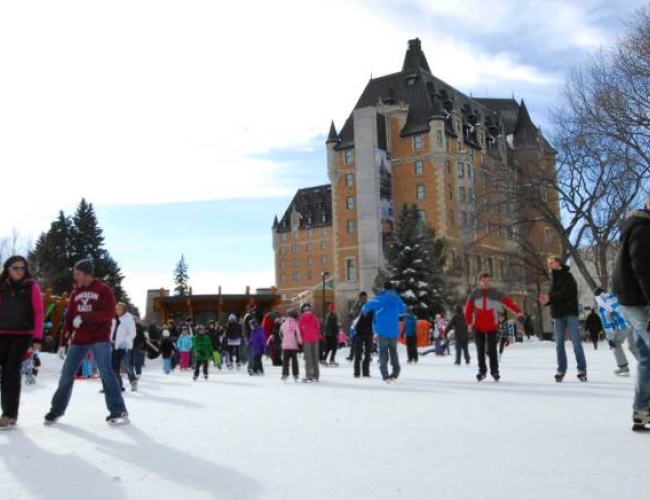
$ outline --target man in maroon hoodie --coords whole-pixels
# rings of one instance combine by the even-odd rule
[[[69,403],[76,373],[87,353],[91,352],[99,370],[105,390],[105,400],[110,413],[106,419],[109,424],[128,423],[128,415],[119,385],[111,367],[111,348],[110,344],[111,326],[115,313],[115,298],[111,288],[94,278],[94,266],[92,260],[84,259],[75,264],[73,275],[75,287],[69,299],[59,351],[59,356],[65,359],[57,389],[53,397],[50,410],[45,416],[45,425],[53,424],[63,415]],[[69,341],[70,346],[66,357],[64,348]]]

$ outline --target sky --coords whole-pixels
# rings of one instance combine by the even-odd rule
[[[569,71],[622,34],[626,21],[645,1],[461,0],[454,2],[415,0],[242,1],[226,4],[212,1],[116,0],[108,3],[83,0],[56,1],[0,2],[0,183],[4,187],[0,202],[0,237],[18,231],[25,246],[47,228],[60,209],[70,214],[82,196],[95,205],[106,239],[106,246],[125,272],[125,286],[136,304],[143,307],[146,290],[172,286],[174,264],[185,254],[194,292],[243,292],[246,286],[269,287],[274,281],[271,223],[275,214],[282,215],[297,188],[327,183],[324,141],[332,119],[340,129],[370,78],[400,71],[408,40],[418,37],[434,74],[464,92],[475,96],[524,98],[534,120],[548,131],[550,110],[559,103],[562,86]]]

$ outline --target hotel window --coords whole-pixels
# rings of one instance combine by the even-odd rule
[[[423,185],[417,185],[416,190],[416,197],[418,200],[422,200],[425,199],[425,186]]]
[[[321,242],[320,244],[320,248],[321,250],[325,250],[326,248],[326,242]]]
[[[293,258],[293,259],[292,263],[293,267],[299,267],[299,258]]]
[[[355,200],[353,196],[348,196],[346,200],[347,211],[348,210],[353,210],[355,206]]]
[[[299,250],[299,244],[293,244],[292,247],[292,253],[297,253]]]
[[[354,185],[354,174],[350,173],[347,173],[345,176],[345,181],[346,187],[353,187]]]
[[[490,234],[491,230],[491,228],[490,221],[488,220],[485,221],[484,229],[486,234]]]
[[[327,258],[326,256],[322,256],[321,259],[321,265],[324,266],[327,264]]]
[[[308,280],[312,280],[313,278],[313,273],[310,269],[307,273],[307,278]]]
[[[459,200],[461,203],[465,203],[467,201],[466,198],[466,191],[465,187],[459,187]]]
[[[468,219],[467,212],[463,211],[461,211],[461,226],[463,227],[467,227],[468,225]]]
[[[286,242],[287,238],[287,234],[285,232],[283,235],[282,233],[281,240],[282,242]]]
[[[423,144],[422,135],[418,134],[413,136],[413,149],[417,151],[423,149]]]
[[[453,200],[453,188],[451,184],[448,184],[448,198],[451,200]]]
[[[442,131],[438,130],[436,135],[437,139],[437,144],[438,146],[442,146],[443,144],[443,135]]]
[[[418,210],[419,220],[422,224],[426,223],[426,211],[424,210]]]
[[[281,283],[282,282],[286,282],[287,277],[286,274],[282,274],[280,278]]]
[[[320,235],[321,237],[325,237],[326,235],[326,228],[322,227],[324,228],[320,228]]]
[[[312,245],[311,243],[307,243],[306,248],[307,252],[311,252],[312,250]]]
[[[281,255],[285,255],[285,248],[283,247],[282,246],[279,250],[279,254]]]
[[[487,258],[487,273],[488,271],[491,276],[494,276],[494,266],[493,259],[494,258],[491,257]]]
[[[419,175],[418,176],[423,174],[423,162],[421,161],[416,161],[415,166],[415,175]]]
[[[286,267],[286,262],[284,261],[280,261],[279,267],[281,268],[279,269],[285,269]]]
[[[468,150],[468,155],[471,162],[472,163],[473,163],[474,157],[474,151],[472,147],[469,147]]]
[[[352,149],[346,149],[344,153],[344,161],[346,165],[352,165],[354,162],[354,150]]]
[[[481,174],[482,184],[484,187],[487,186],[488,182],[488,176],[486,171],[482,171]]]
[[[470,255],[467,253],[465,253],[464,256],[464,267],[465,271],[467,274],[471,274],[471,264]]]
[[[451,174],[451,162],[452,161],[448,160],[446,162],[447,169],[447,173]]]
[[[293,281],[295,282],[299,282],[300,280],[300,273],[296,272],[294,272],[293,275]]]
[[[454,223],[454,212],[455,211],[451,210],[449,212],[449,219],[450,225],[453,225]]]
[[[474,173],[473,168],[470,163],[467,166],[467,170],[468,180],[472,182],[474,181]]]
[[[500,259],[499,262],[499,278],[500,280],[504,280],[505,276],[505,261],[502,259]]]
[[[351,282],[355,282],[357,279],[356,267],[355,260],[354,258],[347,258],[346,261],[346,281]]]
[[[307,238],[312,238],[312,229],[308,229],[307,232]],[[311,218],[308,218],[308,224],[311,224]]]
[[[350,235],[354,234],[355,230],[355,221],[353,220],[348,220],[347,223],[347,234]]]
[[[482,257],[480,256],[476,256],[476,267],[477,273],[483,271]]]
[[[321,216],[321,222],[324,223],[327,221],[327,214],[325,213],[324,212]]]
[[[308,257],[307,259],[307,263],[308,267],[311,267],[313,264],[313,257]]]
[[[460,178],[464,178],[464,165],[462,162],[458,162],[457,166],[458,170],[458,177]]]
[[[470,187],[469,189],[468,187],[468,202],[473,203],[475,202],[475,196],[474,189]]]

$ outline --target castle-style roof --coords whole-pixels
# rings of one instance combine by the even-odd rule
[[[306,229],[332,226],[332,193],[331,184],[319,186],[299,189],[285,212],[284,216],[277,222],[277,216],[274,222],[273,229],[278,233],[285,233],[291,231],[291,219],[294,211],[298,213],[300,217],[300,229]]]
[[[406,123],[401,132],[403,136],[426,132],[430,130],[429,121],[433,119],[445,120],[448,134],[456,135],[451,125],[450,114],[457,100],[460,105],[464,120],[469,126],[473,126],[479,118],[493,114],[493,120],[498,129],[498,116],[485,106],[460,92],[450,85],[432,75],[425,55],[421,48],[421,43],[419,39],[410,40],[404,61],[402,71],[382,77],[370,79],[354,109],[358,109],[379,104],[390,104],[405,103],[409,107]],[[354,145],[354,129],[352,113],[345,123],[339,135],[340,142],[336,149],[345,149]]]

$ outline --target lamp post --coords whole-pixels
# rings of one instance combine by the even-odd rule
[[[323,328],[324,328],[326,313],[326,304],[325,289],[326,279],[328,275],[329,277],[329,272],[324,270],[321,274],[322,278],[322,314]]]

